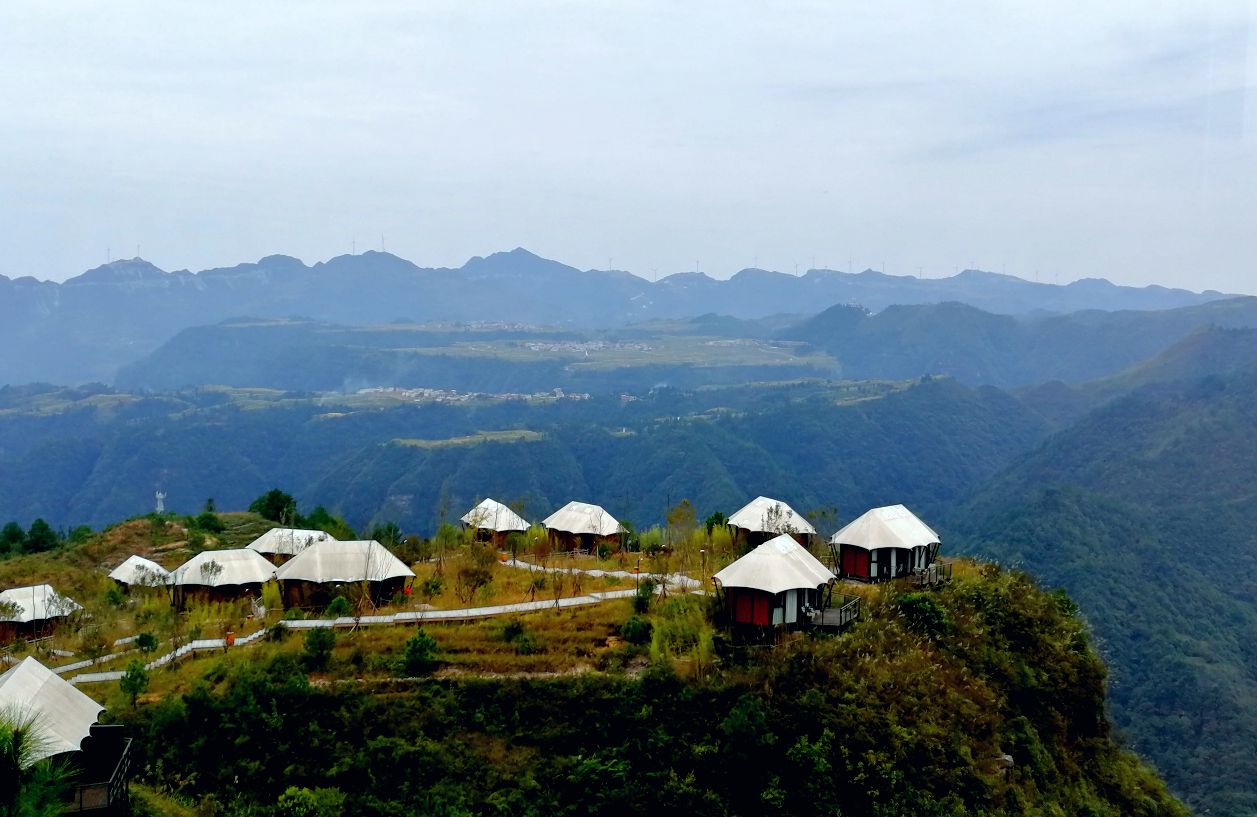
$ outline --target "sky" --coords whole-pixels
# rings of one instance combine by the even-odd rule
[[[815,266],[940,277],[971,266],[1051,283],[1087,277],[1257,294],[1257,0],[1181,2],[876,3],[586,2],[56,2],[7,0],[0,16],[0,274],[63,280],[112,258],[141,256],[166,269],[225,267],[280,252],[312,262],[380,247],[424,266],[459,266],[469,257],[520,246],[580,268],[626,269],[648,278],[697,269],[719,278],[751,265],[793,273]]]

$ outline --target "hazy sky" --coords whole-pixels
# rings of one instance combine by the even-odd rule
[[[7,0],[0,16],[0,274],[63,279],[112,257],[140,255],[167,269],[230,265],[278,252],[312,261],[381,245],[422,265],[460,265],[467,257],[520,246],[583,268],[614,266],[648,276],[699,268],[720,278],[753,264],[785,271],[823,266],[939,276],[970,265],[1048,281],[1100,275],[1116,281],[1257,292],[1257,1],[1157,3],[635,3],[58,2]]]

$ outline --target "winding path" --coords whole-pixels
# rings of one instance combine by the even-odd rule
[[[591,593],[573,597],[478,607],[443,610],[406,611],[388,615],[348,616],[329,619],[297,619],[280,621],[273,625],[293,630],[330,629],[352,629],[363,626],[392,625],[419,625],[426,623],[470,621],[505,615],[588,606],[612,599],[629,598],[638,593],[635,588]],[[501,564],[506,566],[530,571],[578,573],[595,578],[610,576],[627,580],[649,578],[658,584],[657,592],[663,592],[665,586],[692,592],[701,592],[701,582],[681,574],[637,574],[626,570],[614,571],[574,568],[550,568],[513,558]],[[148,670],[157,669],[197,652],[219,651],[246,646],[266,636],[268,627],[246,636],[236,638],[230,648],[224,638],[194,640],[144,665]],[[67,679],[74,684],[117,681],[124,675],[122,670],[80,673]],[[127,649],[90,661],[83,661],[56,668],[55,672],[63,674],[112,660],[134,652],[134,649]],[[134,640],[134,636],[115,642],[114,647],[127,645]]]

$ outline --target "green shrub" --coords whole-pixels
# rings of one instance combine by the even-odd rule
[[[315,628],[306,631],[304,635],[304,646],[303,661],[307,669],[313,671],[319,671],[326,670],[329,665],[336,640],[335,633],[329,628]]]
[[[303,787],[290,786],[278,797],[274,811],[275,817],[339,817],[343,812],[344,808],[345,794],[334,788],[319,788],[311,789]]]
[[[117,608],[123,606],[127,598],[116,584],[109,587],[104,594],[104,599],[107,605]]]
[[[421,596],[425,601],[429,601],[439,595],[443,591],[445,584],[444,578],[441,575],[435,574],[422,581],[419,585],[419,591]]]
[[[156,637],[152,633],[146,632],[140,632],[135,641],[136,647],[142,652],[147,654],[153,652],[156,648],[158,644]]]
[[[325,616],[330,617],[336,617],[347,616],[352,612],[352,608],[347,598],[342,595],[338,595],[333,599],[324,612]]]
[[[656,585],[654,580],[650,578],[645,578],[640,581],[637,593],[633,598],[633,606],[634,612],[640,615],[648,612],[652,602]]]
[[[433,637],[420,628],[414,635],[405,642],[401,663],[401,669],[406,676],[414,676],[426,674],[432,671],[436,664],[436,656],[439,645]]]
[[[932,594],[920,592],[901,594],[896,603],[899,614],[903,619],[908,629],[920,635],[931,637],[944,635],[951,630],[951,621],[946,611]]]
[[[502,636],[503,640],[509,643],[526,633],[526,627],[524,623],[518,619],[510,619],[504,625],[502,631]]]
[[[193,523],[197,529],[211,533],[222,533],[225,529],[225,525],[217,514],[209,511],[206,511],[199,514],[194,518]]]
[[[532,655],[541,652],[541,647],[533,634],[529,631],[525,631],[514,640],[515,652],[520,655]]]
[[[639,615],[634,614],[620,626],[620,634],[628,643],[640,646],[649,644],[652,637],[653,626],[649,620]]]

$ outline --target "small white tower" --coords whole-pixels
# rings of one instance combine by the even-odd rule
[[[156,507],[155,505],[155,513],[162,514],[165,512],[164,501],[167,495],[165,492],[159,490],[155,492]]]

